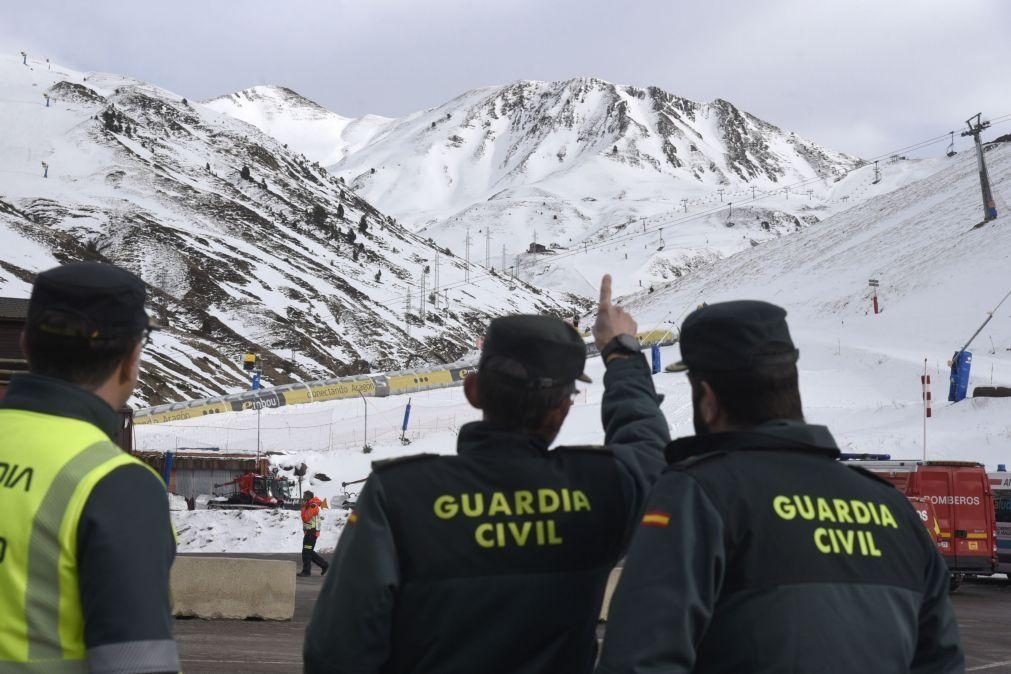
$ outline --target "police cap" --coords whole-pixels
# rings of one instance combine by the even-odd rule
[[[586,359],[586,344],[574,328],[558,318],[538,315],[513,315],[493,319],[486,332],[479,365],[479,371],[489,369],[515,380],[519,387],[531,389],[548,388],[572,383],[576,380],[590,382],[590,378],[583,371]]]
[[[746,371],[765,365],[796,363],[799,353],[793,344],[785,318],[787,313],[783,308],[763,301],[741,300],[705,305],[690,314],[683,322],[679,338],[682,360],[667,367],[667,371],[678,372],[688,370],[713,371]]]
[[[145,331],[157,328],[143,308],[147,292],[142,281],[129,271],[112,265],[92,262],[80,262],[60,266],[41,273],[36,278],[29,303],[27,319],[28,326],[43,335],[53,338],[84,339],[91,341],[139,336]]]

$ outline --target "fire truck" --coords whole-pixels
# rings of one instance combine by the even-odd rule
[[[988,473],[990,485],[993,492],[997,531],[997,572],[1008,574],[1011,582],[1011,473],[1004,471],[1004,464],[1000,464],[997,472]]]
[[[943,461],[892,460],[888,455],[844,455],[844,462],[862,467],[890,481],[911,500],[921,498],[928,499],[934,511],[938,530],[935,537],[938,547],[948,566],[952,579],[952,589],[956,588],[967,575],[991,575],[997,571],[997,528],[993,490],[984,466],[977,462]]]

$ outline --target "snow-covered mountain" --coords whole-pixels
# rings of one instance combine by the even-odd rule
[[[723,99],[703,104],[654,88],[623,86],[587,77],[557,82],[525,81],[470,91],[438,107],[377,125],[365,118],[354,123],[331,113],[330,134],[321,133],[314,148],[305,143],[307,156],[326,162],[328,156],[344,155],[331,169],[368,199],[415,230],[456,251],[465,251],[469,231],[473,258],[488,266],[508,269],[542,286],[591,295],[595,288],[583,278],[589,255],[611,259],[622,281],[617,290],[624,293],[668,281],[706,263],[805,226],[940,168],[936,162],[902,161],[886,167],[882,181],[875,182],[873,169],[854,158],[825,148],[746,113]],[[258,93],[241,92],[215,101],[227,101],[219,107],[283,138],[307,115],[320,118],[318,107],[283,89]],[[361,144],[344,130],[361,123],[374,135]],[[528,254],[533,242],[546,246],[546,253]]]
[[[934,174],[820,222],[798,233],[744,251],[670,283],[627,299],[625,304],[643,329],[679,322],[701,302],[749,298],[766,299],[787,308],[791,332],[800,352],[800,387],[807,421],[827,425],[845,452],[886,453],[899,460],[924,457],[924,416],[920,375],[931,374],[932,416],[926,420],[926,458],[985,462],[990,470],[1011,460],[1011,398],[970,398],[957,403],[947,403],[947,358],[962,345],[1008,291],[1011,254],[1011,143],[986,154],[1000,218],[979,229],[981,201],[974,153],[962,153],[948,161]],[[481,414],[467,403],[460,387],[414,394],[408,446],[402,446],[397,425],[375,424],[368,429],[372,454],[361,453],[365,421],[360,401],[343,400],[264,410],[261,434],[253,411],[219,414],[208,420],[197,419],[137,427],[138,445],[155,451],[219,442],[224,434],[233,450],[254,452],[258,442],[280,453],[270,458],[282,471],[305,462],[309,475],[324,475],[328,480],[307,478],[316,495],[341,503],[342,482],[362,479],[371,471],[371,461],[418,453],[454,452],[458,427]],[[257,548],[267,551],[297,544],[298,520],[279,521],[265,513],[245,513],[240,521],[215,512],[173,512],[182,550],[207,552]],[[970,347],[973,354],[972,385],[1011,386],[1011,299],[1007,300]],[[591,358],[586,367],[593,380],[574,401],[556,444],[587,445],[603,442],[600,420],[603,363]],[[659,374],[653,378],[673,437],[693,434],[690,387],[684,374]],[[370,399],[369,417],[401,419],[407,395]],[[345,522],[338,511],[332,511],[320,546],[333,547]],[[881,313],[874,315],[867,278],[878,278]],[[584,270],[592,277],[611,268],[605,259]],[[677,345],[661,349],[665,364],[679,358]]]
[[[411,115],[393,124],[376,140],[336,165],[333,170],[401,218],[419,223],[449,217],[476,203],[533,195],[529,188],[539,186],[548,201],[570,202],[656,198],[658,185],[684,184],[678,191],[746,185],[767,189],[813,178],[831,181],[858,165],[859,160],[818,146],[737,109],[725,100],[701,104],[655,88],[641,89],[589,78],[555,82],[527,81],[471,91],[437,108]],[[547,220],[543,229],[565,231],[564,224],[556,228]]]
[[[343,117],[285,87],[271,86],[257,86],[203,102],[210,109],[239,119],[255,126],[293,150],[325,166],[338,162],[348,153],[359,150],[387,127],[394,120],[376,115],[368,115],[355,119]]]
[[[262,354],[265,384],[402,367],[458,358],[473,347],[489,315],[512,311],[572,313],[573,303],[528,285],[490,274],[475,274],[467,284],[462,259],[403,228],[318,165],[250,125],[152,85],[116,75],[78,72],[41,62],[0,55],[0,266],[0,295],[27,296],[35,272],[67,260],[94,259],[115,262],[139,274],[149,286],[153,311],[169,329],[157,334],[147,355],[140,399],[152,404],[240,390],[249,384],[237,361],[247,349]],[[423,299],[419,294],[422,275],[428,288]],[[431,293],[437,277],[441,292]]]

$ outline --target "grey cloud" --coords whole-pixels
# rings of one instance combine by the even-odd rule
[[[61,2],[39,0],[5,7],[0,46],[9,50],[26,48],[77,68],[127,73],[199,100],[264,82],[284,84],[346,116],[372,113],[396,116],[439,104],[471,88],[522,79],[557,79],[589,74],[621,83],[658,86],[697,100],[725,98],[759,116],[839,150],[869,157],[954,127],[980,109],[993,116],[1011,113],[1011,92],[1001,65],[1011,61],[1011,42],[1005,36],[1011,21],[1011,4],[995,0],[913,0],[817,2],[795,0],[684,2],[669,0],[504,0],[497,2],[434,0],[289,1]]]

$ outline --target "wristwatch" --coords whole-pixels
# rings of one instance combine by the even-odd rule
[[[600,354],[606,364],[613,355],[623,355],[627,356],[637,354],[641,351],[641,346],[635,337],[627,333],[618,335],[606,344],[601,351]]]

